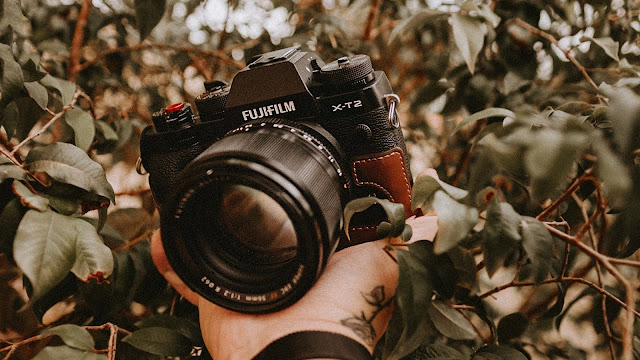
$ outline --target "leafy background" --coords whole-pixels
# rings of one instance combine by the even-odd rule
[[[406,0],[237,0],[228,2],[213,0],[4,0],[0,6],[0,354],[7,359],[209,357],[200,337],[196,311],[165,284],[152,265],[148,240],[159,219],[144,176],[135,174],[140,129],[151,123],[150,113],[171,103],[192,100],[203,91],[203,80],[229,80],[253,55],[295,44],[318,52],[326,60],[357,53],[370,54],[375,68],[386,72],[401,100],[400,113],[414,175],[431,166],[437,169],[440,179],[420,178],[415,184],[412,207],[419,213],[435,212],[440,218],[436,241],[393,246],[401,272],[393,319],[375,354],[380,359],[640,359],[638,296],[640,193],[638,162],[640,143],[640,47],[638,41],[640,6],[636,1],[565,0],[427,1]],[[389,215],[389,222],[380,228],[380,236],[406,237],[410,232],[390,203],[381,202]],[[366,204],[367,200],[346,208],[347,219]]]

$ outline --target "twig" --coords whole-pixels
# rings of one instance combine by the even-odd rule
[[[579,63],[569,50],[562,49],[558,41],[555,37],[548,33],[535,27],[524,21],[518,18],[514,18],[515,23],[524,28],[533,34],[544,38],[554,45],[560,49],[573,65],[580,71],[587,81],[596,91],[599,89],[586,70],[584,66]]]
[[[77,19],[71,46],[69,60],[69,70],[70,68],[68,79],[75,83],[78,73],[77,69],[81,59],[81,48],[84,41],[84,33],[88,22],[88,18],[92,8],[92,0],[85,0],[82,5],[80,12]]]
[[[578,189],[581,184],[587,180],[595,179],[591,176],[594,170],[590,168],[584,172],[580,178],[576,179],[572,185],[558,198],[550,205],[543,210],[540,214],[536,216],[536,219],[541,221],[545,220],[547,216]]]
[[[76,66],[75,72],[79,73],[91,66],[99,62],[104,58],[109,55],[116,53],[137,51],[150,48],[154,48],[162,50],[167,50],[182,51],[190,53],[196,53],[205,56],[211,56],[217,58],[224,63],[230,65],[234,66],[239,69],[244,68],[244,63],[234,60],[223,52],[219,51],[206,50],[193,47],[154,43],[150,42],[143,42],[130,46],[126,46],[109,49],[99,53],[92,59]]]
[[[67,112],[73,108],[77,101],[79,96],[84,94],[81,90],[76,90],[70,104],[66,105],[61,111],[57,113],[36,133],[31,135],[26,138],[16,146],[13,149],[10,154],[13,156],[19,149],[27,143],[40,135],[45,131],[58,120]]]
[[[366,42],[372,39],[372,31],[379,14],[382,1],[380,0],[373,0],[371,3],[369,12],[368,16],[363,35],[362,42]]]
[[[147,230],[147,231],[133,239],[113,249],[112,252],[116,252],[130,247],[136,244],[149,238],[155,230],[152,226],[151,228]]]

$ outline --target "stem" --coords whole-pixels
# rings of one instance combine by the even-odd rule
[[[84,95],[83,91],[77,90],[74,94],[72,101],[59,112],[54,115],[37,133],[31,135],[26,138],[16,146],[13,149],[10,154],[12,156],[24,145],[40,135],[45,131],[58,120],[68,111],[72,109],[78,100],[79,96]]]
[[[372,39],[372,31],[379,14],[382,1],[380,0],[372,0],[371,4],[363,36],[362,41],[366,42]]]
[[[576,179],[572,185],[558,198],[549,206],[542,211],[536,218],[536,219],[541,221],[545,220],[547,216],[578,189],[581,183],[589,179],[593,179],[592,174],[594,169],[590,168],[585,171],[580,178]]]
[[[544,38],[554,45],[560,49],[569,60],[582,74],[587,81],[596,91],[599,89],[586,70],[586,68],[579,63],[571,53],[570,50],[566,50],[561,48],[557,39],[550,34],[537,28],[522,20],[518,18],[514,18],[515,23],[524,28],[533,34]]]
[[[75,82],[79,73],[78,68],[81,58],[81,48],[84,41],[84,33],[88,22],[88,18],[92,8],[92,0],[85,0],[82,5],[75,28],[70,51],[69,68],[70,69],[68,79],[73,82]]]
[[[99,62],[108,55],[116,53],[137,51],[150,48],[154,48],[162,50],[172,50],[198,54],[204,56],[209,56],[214,57],[226,64],[234,66],[239,69],[244,67],[243,63],[234,60],[225,54],[224,52],[199,49],[194,47],[173,45],[169,44],[162,44],[147,42],[143,42],[132,46],[124,46],[106,50],[100,53],[93,59],[85,62],[77,66],[76,72],[79,73],[91,66]]]

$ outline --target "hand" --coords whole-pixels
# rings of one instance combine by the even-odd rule
[[[392,313],[392,299],[398,283],[398,265],[384,249],[388,243],[387,239],[357,245],[340,251],[331,256],[326,267],[316,283],[298,302],[278,312],[258,315],[238,313],[215,305],[191,290],[184,284],[170,266],[162,246],[160,231],[156,231],[151,238],[153,259],[159,270],[171,285],[190,302],[199,307],[201,327],[206,346],[216,359],[251,359],[274,340],[291,333],[308,330],[317,330],[337,333],[357,340],[372,352],[376,342],[384,332]],[[413,230],[413,239],[432,240],[437,230],[437,219],[434,215],[407,219]],[[378,307],[368,303],[365,297],[375,291],[385,296]]]

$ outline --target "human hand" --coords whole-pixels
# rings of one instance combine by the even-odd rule
[[[275,340],[289,334],[301,331],[325,331],[343,335],[362,343],[371,353],[376,342],[384,332],[392,313],[392,301],[398,282],[398,266],[384,248],[389,244],[388,238],[346,248],[332,255],[319,279],[299,301],[281,311],[260,315],[239,313],[215,305],[187,287],[170,266],[163,249],[160,231],[156,231],[151,238],[153,259],[159,271],[175,289],[189,301],[199,307],[201,327],[205,344],[216,359],[250,359]],[[418,218],[411,218],[406,221],[413,229],[413,239],[432,240],[437,230],[437,216],[423,216]],[[372,297],[381,300],[372,305],[370,301]]]

